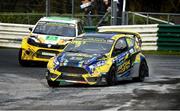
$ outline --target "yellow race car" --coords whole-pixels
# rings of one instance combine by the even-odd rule
[[[115,85],[118,81],[123,80],[134,80],[143,81],[145,77],[149,76],[149,72],[147,63],[145,57],[141,52],[141,39],[139,33],[129,32],[113,32],[107,31],[100,33],[93,33],[85,34],[81,36],[76,38],[70,43],[66,47],[61,54],[50,59],[47,66],[47,71],[46,76],[47,82],[50,87],[55,87],[61,85],[61,82],[74,83],[86,84],[93,85],[97,84],[106,83],[109,85]]]
[[[69,42],[77,36],[83,33],[82,24],[80,20],[78,19],[74,19],[62,17],[43,17],[38,21],[33,29],[30,29],[30,35],[28,36],[23,37],[21,47],[19,51],[19,64],[23,66],[28,66],[33,62],[37,61],[48,62],[49,59],[54,56],[60,53]]]

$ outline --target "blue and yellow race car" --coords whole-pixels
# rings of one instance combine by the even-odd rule
[[[73,83],[77,83],[93,85],[103,83],[105,82],[109,85],[115,85],[118,81],[123,80],[134,80],[143,81],[145,77],[149,77],[149,71],[147,63],[145,57],[141,51],[141,39],[139,34],[133,32],[121,31],[115,32],[108,31],[100,33],[93,33],[85,34],[79,37],[75,38],[72,42],[67,45],[61,54],[50,59],[47,66],[48,72],[47,70],[46,76],[47,82],[50,87],[55,87],[61,85],[61,82]]]

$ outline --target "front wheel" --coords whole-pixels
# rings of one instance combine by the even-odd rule
[[[47,85],[48,83],[49,87],[58,87],[60,83],[61,82],[56,81],[52,81],[50,78],[50,72],[48,70],[46,73]]]
[[[139,76],[135,79],[136,81],[143,82],[145,78],[146,75],[147,77],[148,73],[148,69],[147,65],[145,61],[142,61],[140,64],[139,72]]]
[[[59,82],[55,81],[47,80],[47,82],[50,88],[51,87],[58,87],[59,86]]]
[[[116,69],[115,66],[112,66],[110,70],[107,75],[106,80],[106,81],[109,86],[116,85],[117,83]]]
[[[22,60],[22,48],[19,49],[18,60],[20,65],[25,67],[29,66],[29,62],[25,60]]]

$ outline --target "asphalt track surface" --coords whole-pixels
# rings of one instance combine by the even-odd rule
[[[69,85],[57,88],[49,88],[46,82],[45,77],[45,72],[46,68],[42,66],[34,67],[21,67],[18,63],[18,49],[8,49],[0,48],[0,110],[59,110],[180,110],[180,56],[172,56],[146,55],[146,56],[150,71],[150,77],[146,79],[143,83],[139,82],[124,81],[114,86],[95,86],[73,85]]]

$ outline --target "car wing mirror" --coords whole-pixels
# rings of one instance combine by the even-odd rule
[[[31,32],[32,31],[32,27],[29,27],[29,31]]]

